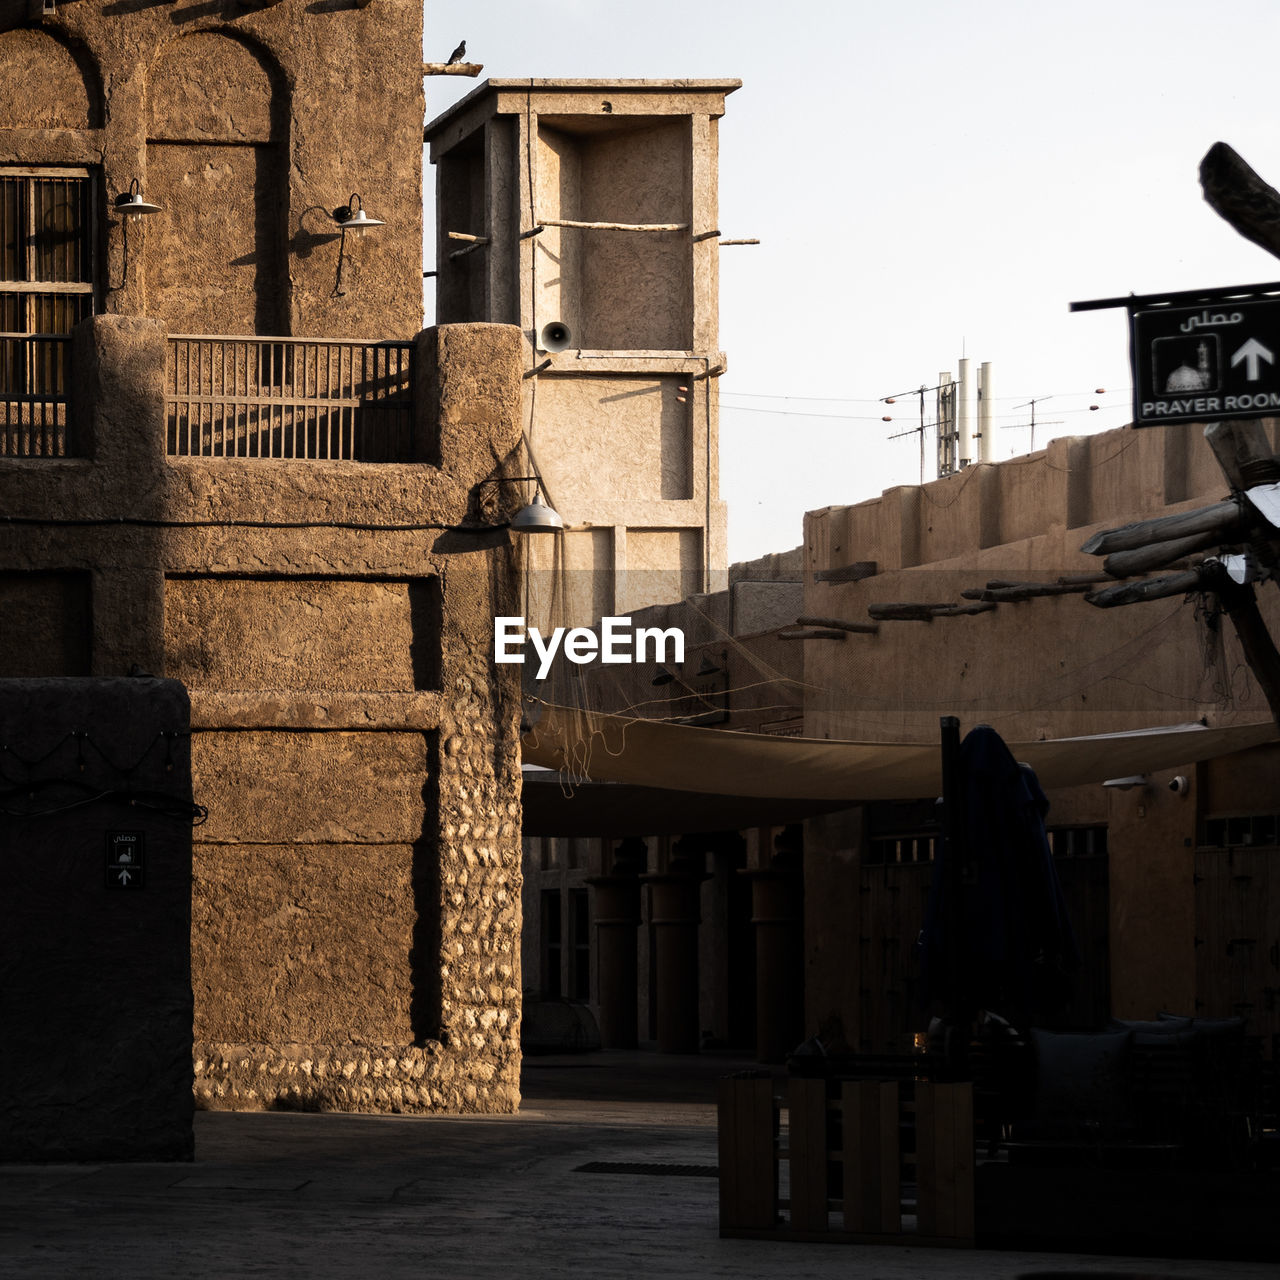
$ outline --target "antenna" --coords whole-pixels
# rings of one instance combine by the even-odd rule
[[[954,387],[949,374],[942,374],[939,383],[933,386],[922,385],[917,389],[879,398],[883,404],[892,405],[900,398],[910,395],[918,396],[919,410],[919,424],[915,427],[892,434],[888,438],[892,440],[915,434],[919,434],[920,460],[920,483],[925,484],[925,431],[932,426],[937,426],[941,432],[941,422],[927,423],[925,419],[925,397],[927,393],[947,391]],[[892,421],[892,415],[885,415],[883,421]],[[942,443],[940,435],[939,447],[941,451]]]
[[[1015,411],[1022,408],[1029,407],[1031,411],[1029,424],[1004,424],[1008,428],[1019,428],[1029,426],[1030,434],[1028,452],[1034,452],[1035,443],[1036,415],[1036,405],[1054,397],[1049,395],[1034,398],[1027,402],[1015,407]],[[1053,420],[1049,422],[1041,422],[1040,426],[1051,425],[1060,425],[1064,420]]]

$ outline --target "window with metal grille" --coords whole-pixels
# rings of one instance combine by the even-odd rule
[[[570,914],[570,998],[587,1002],[590,998],[590,919],[588,893],[587,888],[573,888],[568,891]]]
[[[544,999],[553,1000],[560,999],[563,993],[562,976],[562,909],[560,889],[542,890],[541,897],[542,968],[541,994]]]
[[[66,336],[77,322],[94,312],[94,279],[92,243],[91,178],[88,170],[4,167],[0,169],[0,391],[10,395],[65,395]]]

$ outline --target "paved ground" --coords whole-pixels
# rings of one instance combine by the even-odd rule
[[[0,1276],[173,1277],[195,1276],[422,1277],[469,1280],[563,1277],[772,1277],[973,1278],[1070,1275],[1275,1279],[1274,1264],[781,1244],[719,1240],[717,1233],[717,1182],[712,1176],[580,1172],[586,1162],[631,1162],[715,1166],[713,1080],[737,1064],[721,1059],[596,1054],[580,1058],[530,1058],[525,1070],[525,1110],[517,1117],[489,1118],[200,1113],[196,1119],[196,1163],[78,1166],[0,1166]]]

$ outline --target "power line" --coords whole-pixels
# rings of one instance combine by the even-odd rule
[[[752,399],[776,399],[839,404],[882,404],[887,397],[800,396],[789,393],[765,393],[722,389],[720,393],[722,399],[731,396]],[[1079,396],[1084,397],[1112,394],[1132,395],[1132,388],[1126,385],[1109,388],[1105,391],[1097,389],[1050,393],[1057,397]],[[1006,401],[1021,400],[1024,393],[990,397],[995,401]],[[919,388],[912,388],[891,399],[919,394]]]
[[[837,421],[873,422],[908,420],[908,415],[876,415],[829,413],[817,413],[779,408],[775,409],[741,405],[728,405],[721,402],[721,412],[752,413],[791,417],[806,417]],[[1077,409],[1061,409],[1057,411],[1066,414],[1079,414],[1110,410],[1126,410],[1132,407],[1128,399],[1114,403],[1099,404],[1097,410],[1090,406]],[[1013,412],[992,415],[993,419],[1018,419],[1018,424],[1026,425],[1024,416]],[[1050,397],[1036,397],[1039,402]]]

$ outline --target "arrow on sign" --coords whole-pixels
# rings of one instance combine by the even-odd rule
[[[1259,361],[1264,360],[1269,363],[1274,363],[1274,354],[1255,338],[1250,338],[1232,355],[1231,364],[1233,368],[1242,362],[1246,362],[1246,377],[1248,381],[1257,381],[1260,377]]]
[[[118,878],[121,884],[128,884],[131,877],[128,868],[121,868],[118,873]]]

